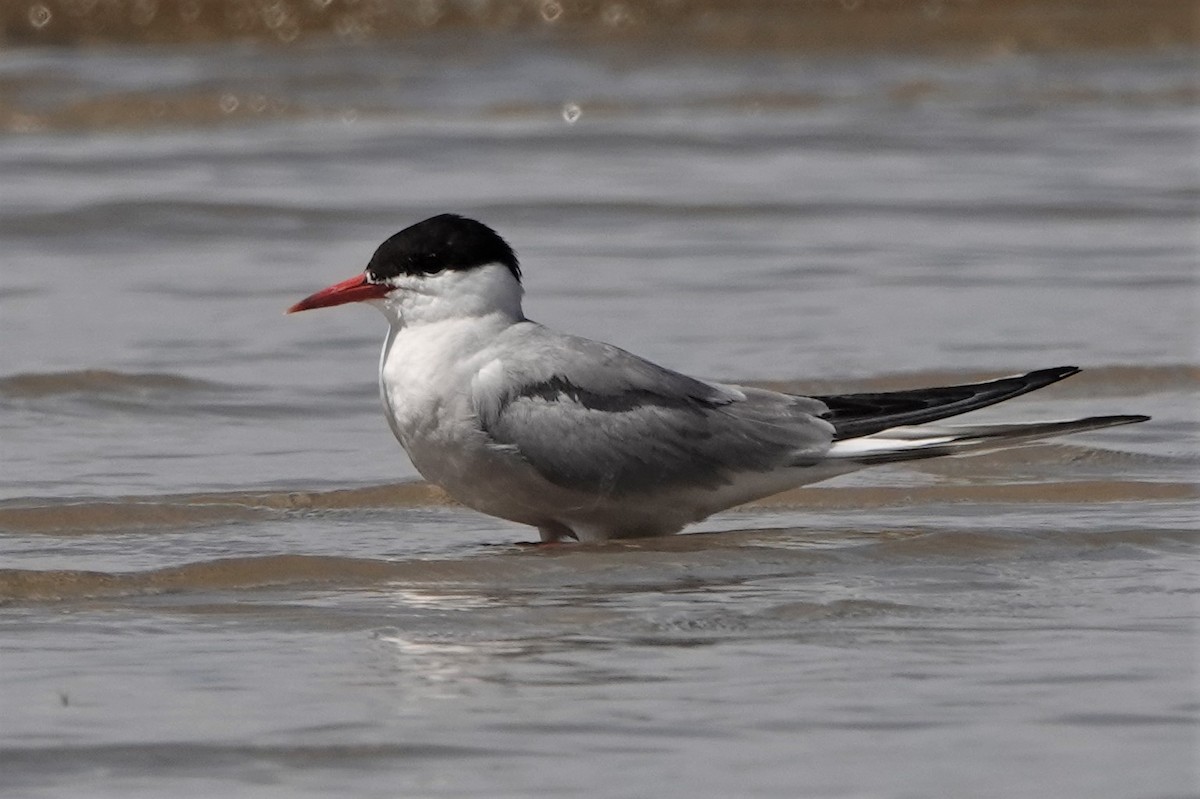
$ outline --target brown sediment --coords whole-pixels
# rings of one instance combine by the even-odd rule
[[[282,516],[291,511],[435,506],[453,504],[447,495],[436,487],[426,483],[416,482],[318,492],[221,492],[150,497],[125,497],[102,501],[38,504],[22,501],[0,504],[0,531],[19,533],[79,534],[178,528],[249,521]]]
[[[36,79],[11,82],[8,93],[0,80],[0,131],[19,133],[90,130],[138,130],[155,128],[213,126],[294,119],[322,119],[348,122],[375,117],[390,118],[415,112],[386,107],[358,106],[350,109],[337,105],[323,106],[253,89],[234,86],[223,92],[150,89],[99,94],[50,106],[27,99],[37,97]],[[1178,83],[1117,90],[1083,86],[1022,86],[1005,89],[1014,101],[1033,106],[1060,106],[1070,103],[1144,107],[1167,106],[1191,106],[1200,104],[1200,84]],[[671,102],[654,101],[654,112],[725,110],[746,113],[792,112],[854,101],[845,97],[830,97],[811,92],[778,92],[696,98],[681,97]],[[932,99],[953,100],[962,90],[925,79],[878,87],[878,91],[893,104],[917,105]],[[508,102],[486,107],[481,113],[492,119],[556,119],[563,113],[561,104]],[[647,105],[604,96],[583,96],[576,98],[590,117],[617,116],[647,112]],[[681,212],[726,211],[725,207],[681,208]]]
[[[409,483],[320,492],[233,492],[155,497],[130,497],[107,501],[35,505],[10,503],[0,505],[0,531],[11,533],[69,535],[173,529],[281,518],[292,512],[444,506],[456,504],[442,490],[425,482]],[[1097,503],[1143,501],[1188,501],[1200,499],[1200,487],[1192,483],[1113,480],[1090,481],[916,486],[824,487],[801,487],[750,503],[744,507],[796,507],[810,509],[854,509],[950,503]]]
[[[42,570],[0,569],[0,602],[103,598],[208,591],[249,590],[285,587],[332,588],[360,588],[383,583],[409,587],[476,587],[538,580],[565,581],[578,572],[575,564],[586,569],[590,578],[619,576],[624,552],[654,550],[647,542],[626,546],[620,541],[604,551],[605,545],[566,545],[551,551],[508,546],[486,557],[476,554],[461,558],[393,560],[311,555],[274,555],[225,558],[135,572],[107,572],[87,570]],[[657,541],[663,551],[726,551],[763,538],[763,531],[732,531],[728,536],[687,536]],[[672,581],[671,574],[657,576],[664,585]],[[574,561],[582,555],[587,562]],[[543,555],[553,556],[550,563]]]
[[[269,589],[418,591],[459,603],[475,595],[485,598],[500,589],[505,593],[571,587],[594,591],[641,586],[657,591],[723,582],[740,582],[752,575],[797,575],[846,563],[985,557],[1022,557],[1032,551],[1056,552],[1129,546],[1149,548],[1197,543],[1195,529],[1117,530],[1098,533],[1051,529],[1035,533],[1000,529],[894,529],[832,532],[782,528],[749,530],[741,529],[656,538],[529,548],[506,546],[485,554],[477,550],[457,558],[395,560],[291,554],[222,558],[136,572],[0,569],[0,602],[99,600],[187,593],[236,592]]]
[[[80,570],[32,570],[0,569],[0,599],[34,600],[170,593],[188,590],[250,589],[289,585],[315,585],[333,583],[347,583],[359,586],[385,580],[418,579],[433,580],[448,579],[459,562],[393,561],[322,556],[276,555],[220,559],[140,572],[114,573]]]
[[[255,520],[268,515],[268,510],[247,505],[208,503],[183,504],[166,501],[131,500],[74,504],[0,508],[0,530],[18,533],[92,533],[174,528]]]
[[[251,495],[259,506],[292,510],[299,509],[350,509],[364,507],[388,507],[441,506],[455,504],[444,491],[433,485],[422,482],[405,483],[318,492],[297,492]],[[242,495],[230,494],[231,499]]]
[[[102,94],[52,107],[9,106],[0,101],[0,129],[26,133],[55,130],[102,129],[140,129],[151,126],[210,125],[228,122],[243,123],[249,120],[274,120],[316,115],[297,104],[277,97],[255,92],[242,93],[202,91],[169,93],[156,90],[148,92],[127,92]]]
[[[73,371],[38,373],[22,373],[0,378],[0,396],[19,398],[37,398],[61,394],[86,393],[126,393],[150,390],[205,390],[220,388],[220,384],[168,373],[133,373],[94,369]]]
[[[661,0],[657,2],[623,2],[616,0],[428,0],[420,3],[389,0],[1,0],[0,5],[0,41],[10,45],[73,45],[97,43],[163,43],[255,40],[283,44],[319,37],[354,42],[412,36],[426,32],[484,33],[517,32],[560,38],[570,42],[617,41],[712,50],[747,49],[823,52],[853,50],[997,54],[1028,51],[1193,46],[1198,42],[1196,0],[965,0]]]

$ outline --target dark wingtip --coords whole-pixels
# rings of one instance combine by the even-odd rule
[[[1032,379],[1040,379],[1044,380],[1048,383],[1058,381],[1074,375],[1082,371],[1081,367],[1073,366],[1060,366],[1037,370],[1027,373],[1024,377]]]
[[[1013,378],[1020,381],[1024,384],[1024,389],[1019,393],[1026,393],[1052,384],[1074,375],[1082,371],[1081,367],[1073,366],[1059,366],[1031,371]]]
[[[835,440],[865,436],[896,426],[928,423],[986,407],[1042,388],[1082,371],[1077,366],[1059,366],[977,383],[893,392],[820,396],[813,397],[823,402],[831,409],[823,416],[835,426]]]
[[[1110,417],[1113,425],[1118,425],[1133,424],[1149,421],[1153,418],[1149,415],[1135,414],[1133,415],[1122,415]]]

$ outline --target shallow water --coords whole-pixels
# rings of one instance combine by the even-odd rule
[[[389,45],[4,51],[0,60],[8,132],[0,136],[0,245],[0,601],[0,790],[11,796],[316,796],[1012,796],[1163,797],[1197,791],[1197,357],[1195,109],[1190,54],[1169,51],[941,59],[861,53],[818,57],[756,52],[664,53],[633,44],[572,48],[532,36],[471,40],[441,33]],[[465,511],[419,482],[382,421],[373,380],[382,321],[365,308],[282,317],[292,301],[360,269],[378,241],[408,223],[446,209],[480,216],[505,234],[523,257],[531,318],[625,346],[686,372],[810,391],[902,388],[1078,362],[1084,374],[985,414],[999,420],[1149,412],[1152,422],[979,457],[871,469],[724,513],[671,540],[537,550],[516,546],[533,532]]]

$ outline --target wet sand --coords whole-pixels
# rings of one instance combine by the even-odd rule
[[[679,0],[654,3],[597,2],[593,0],[507,0],[487,2],[362,2],[346,0],[313,3],[236,0],[168,0],[161,2],[76,3],[65,0],[6,0],[0,7],[0,30],[5,41],[14,45],[176,44],[185,42],[258,41],[285,45],[306,40],[333,38],[351,43],[412,37],[423,34],[527,34],[557,38],[580,45],[619,41],[720,51],[736,49],[814,53],[873,51],[997,55],[1025,52],[1194,46],[1200,41],[1196,3],[1191,0],[1150,0],[1146,2],[1052,0],[811,0],[802,3],[777,0]]]

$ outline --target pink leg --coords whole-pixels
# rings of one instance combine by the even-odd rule
[[[555,522],[551,522],[546,524],[538,526],[540,537],[540,543],[543,545],[549,545],[562,543],[566,540],[578,540],[574,532],[569,528],[564,525]]]

